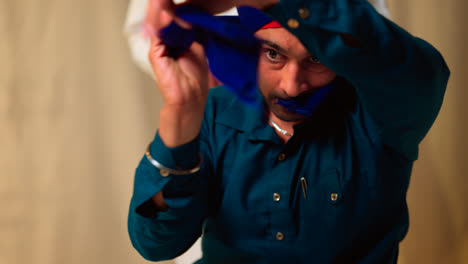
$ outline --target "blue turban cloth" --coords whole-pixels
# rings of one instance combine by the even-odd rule
[[[198,42],[204,47],[210,70],[217,79],[223,83],[225,87],[236,95],[241,100],[251,105],[258,106],[262,105],[261,98],[258,94],[257,85],[257,70],[260,45],[260,41],[254,37],[254,32],[273,20],[259,10],[248,6],[238,7],[238,16],[214,16],[192,5],[183,5],[176,8],[175,15],[191,24],[192,29],[185,29],[173,22],[160,32],[160,38],[167,48],[168,56],[176,58],[182,55],[189,49],[193,42]],[[278,103],[290,111],[306,116],[310,116],[335,86],[335,82],[320,89],[310,97],[287,100],[278,99]]]

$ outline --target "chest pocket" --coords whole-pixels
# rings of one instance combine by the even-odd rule
[[[335,169],[330,169],[315,177],[312,175],[302,175],[297,180],[295,191],[293,194],[293,205],[299,226],[304,223],[316,222],[318,226],[329,223],[336,220],[337,209],[339,211],[342,201],[347,198],[344,196],[343,189],[340,183],[339,175],[339,171]],[[310,230],[310,227],[303,227],[302,230]]]
[[[322,205],[338,205],[343,198],[343,189],[340,183],[339,171],[336,169],[329,169],[323,173],[318,177],[314,178],[306,176],[302,176],[297,179],[296,189],[293,200],[293,206],[295,205],[298,210],[305,209],[304,207],[314,207]]]
[[[319,255],[324,254],[328,252],[327,247],[333,246],[335,252],[340,252],[345,249],[351,247],[353,241],[359,241],[359,237],[370,232],[370,228],[375,217],[372,217],[372,207],[369,203],[368,186],[365,172],[356,173],[355,175],[342,175],[340,170],[333,168],[325,171],[316,177],[309,175],[306,187],[299,177],[296,188],[295,214],[298,225],[297,233],[299,241],[307,241],[312,245],[317,247],[308,249]]]

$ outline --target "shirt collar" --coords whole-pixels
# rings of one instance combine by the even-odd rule
[[[268,118],[266,113],[264,104],[259,104],[249,105],[233,96],[232,100],[228,104],[223,110],[216,114],[215,119],[215,123],[224,125],[245,133],[246,133],[248,139],[256,141],[270,141],[278,143],[281,142],[274,130],[268,123]],[[258,89],[256,95],[260,102],[264,102]]]
[[[325,136],[342,131],[342,127],[344,122],[343,117],[344,113],[352,110],[356,103],[357,98],[354,90],[348,82],[342,79],[337,87],[333,92],[318,108],[306,122],[294,126],[296,135],[301,138],[307,138]],[[281,140],[277,135],[274,129],[268,124],[268,117],[265,111],[265,105],[251,105],[239,100],[236,96],[232,96],[232,98],[222,110],[216,113],[215,119],[215,123],[224,125],[245,133],[246,133],[249,140],[264,141],[268,141],[281,144]],[[257,88],[256,93],[257,101],[263,102],[263,98]]]

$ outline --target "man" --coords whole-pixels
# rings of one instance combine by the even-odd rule
[[[187,250],[203,232],[203,257],[199,263],[396,263],[398,254],[398,245],[407,233],[408,221],[406,194],[413,162],[417,159],[418,145],[433,123],[441,105],[449,72],[441,56],[432,46],[413,36],[381,16],[364,0],[257,1],[193,1],[210,12],[219,12],[238,4],[248,4],[262,9],[283,26],[267,23],[255,33],[262,42],[258,70],[258,88],[265,105],[262,111],[245,105],[221,87],[208,91],[206,61],[202,48],[196,44],[178,60],[168,57],[164,46],[156,34],[152,34],[150,56],[160,91],[164,99],[158,132],[136,172],[134,193],[129,214],[129,233],[134,246],[146,258],[152,260],[172,259]],[[172,16],[170,2],[156,1],[158,11],[151,31],[156,32],[173,20],[185,28],[191,26]],[[312,113],[306,114],[289,105],[300,105],[331,85],[333,89]]]

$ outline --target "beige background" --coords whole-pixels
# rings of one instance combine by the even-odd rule
[[[131,61],[126,41],[121,33],[128,1],[94,0],[0,0],[0,264],[69,264],[146,263],[131,247],[126,230],[126,215],[132,188],[133,174],[144,149],[154,134],[158,118],[158,111],[161,101],[150,77],[140,72]],[[468,0],[390,0],[389,5],[394,19],[413,33],[430,41],[443,53],[452,71],[452,75],[443,108],[433,128],[421,146],[420,160],[416,162],[408,198],[411,216],[409,233],[401,247],[400,263],[468,263],[468,205],[466,201],[468,161],[467,88],[468,71],[465,65],[468,60]]]

